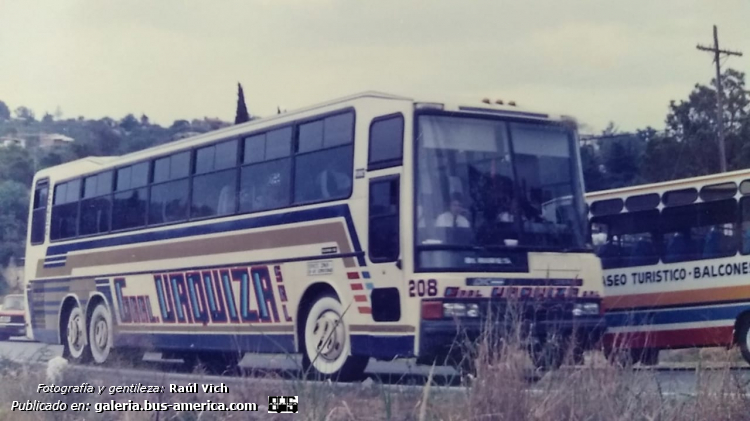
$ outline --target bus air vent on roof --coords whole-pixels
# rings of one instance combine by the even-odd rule
[[[461,106],[460,105],[459,110],[464,111],[473,112],[490,113],[494,114],[512,116],[534,118],[546,118],[550,117],[546,114],[520,111],[499,109],[492,109],[479,107]]]

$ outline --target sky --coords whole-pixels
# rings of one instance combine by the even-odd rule
[[[712,44],[712,25],[718,25],[721,47],[745,52],[745,56],[727,58],[722,65],[750,73],[750,0],[635,0],[627,1],[593,0],[506,1],[502,0],[232,0],[210,1],[186,0],[0,0],[0,97],[12,110],[21,105],[32,108],[39,117],[60,107],[64,117],[121,118],[130,113],[148,115],[152,122],[170,126],[173,120],[212,117],[233,121],[238,81],[242,83],[250,114],[262,116],[274,114],[278,105],[290,110],[362,91],[375,90],[430,100],[457,98],[467,103],[478,103],[483,98],[513,100],[525,108],[575,116],[589,133],[602,130],[611,120],[620,130],[630,131],[649,126],[662,129],[670,100],[686,99],[695,83],[709,83],[715,72],[710,53],[698,51],[695,44]]]

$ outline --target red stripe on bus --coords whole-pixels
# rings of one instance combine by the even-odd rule
[[[354,298],[356,302],[367,302],[367,297],[363,295],[355,295]]]
[[[721,326],[719,327],[697,328],[661,331],[641,332],[609,333],[604,336],[604,345],[608,348],[669,348],[703,346],[725,346],[731,344],[733,339],[733,326]]]
[[[358,284],[351,284],[351,285],[352,290],[359,291],[357,290],[362,290],[364,289],[362,284],[360,283],[356,283]]]
[[[370,307],[358,307],[359,313],[362,314],[372,314],[372,311]]]
[[[742,285],[738,286],[721,287],[652,293],[612,296],[606,296],[602,299],[605,310],[612,309],[625,309],[643,307],[656,307],[674,305],[705,304],[705,303],[735,300],[750,299],[750,285]]]
[[[359,279],[359,273],[355,272],[348,272],[347,275],[348,279],[352,280],[355,279]]]

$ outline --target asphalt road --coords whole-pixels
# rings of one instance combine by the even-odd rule
[[[746,392],[750,395],[750,370],[742,368],[728,370],[704,370],[698,376],[694,367],[671,368],[667,367],[658,367],[654,369],[635,369],[632,375],[644,378],[642,382],[662,394],[677,396],[693,396],[697,390],[723,390],[720,386],[726,383],[728,375],[733,384],[741,384]],[[371,361],[367,368],[368,376],[376,381],[398,387],[419,386],[425,384],[431,367],[419,366],[408,360],[401,360],[392,362]],[[0,359],[9,359],[17,362],[42,364],[54,357],[62,355],[62,346],[51,346],[13,337],[10,341],[0,342]],[[300,366],[300,358],[281,355],[256,355],[247,354],[239,365],[247,372],[271,372],[292,377]],[[131,371],[129,377],[137,377],[140,371],[144,377],[149,372],[180,372],[180,360],[162,360],[159,353],[146,353],[143,365]],[[538,392],[544,389],[545,384],[554,383],[555,379],[568,374],[577,368],[564,368],[557,372],[549,373],[540,378],[532,376],[530,371],[529,390]],[[455,370],[449,367],[436,367],[432,375],[437,384],[450,387],[459,385],[459,379]],[[190,375],[189,372],[175,375]],[[105,367],[97,370],[107,370]]]

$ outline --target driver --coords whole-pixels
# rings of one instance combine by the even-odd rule
[[[454,192],[451,196],[451,201],[449,206],[449,210],[438,216],[435,223],[436,227],[451,227],[470,228],[470,224],[467,218],[462,214],[466,213],[462,203],[462,197],[460,193]]]

